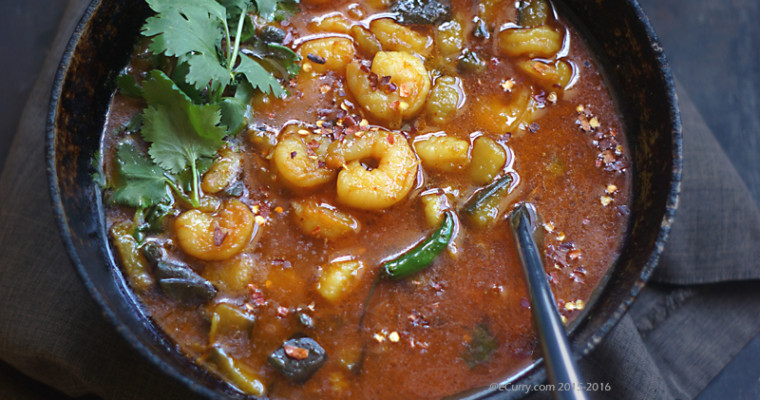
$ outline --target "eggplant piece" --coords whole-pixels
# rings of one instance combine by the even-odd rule
[[[396,21],[403,24],[435,24],[451,18],[451,9],[450,4],[435,0],[399,0],[391,7],[390,11],[396,14]]]
[[[463,52],[462,56],[458,59],[457,68],[460,72],[465,73],[478,73],[483,71],[486,66],[486,62],[481,59],[476,52],[466,49]]]
[[[204,304],[213,299],[217,292],[216,288],[208,281],[192,270],[187,264],[174,261],[165,261],[165,251],[159,246],[155,244],[149,244],[144,247],[143,252],[147,259],[153,264],[155,276],[158,284],[168,297],[187,306],[196,306]]]
[[[498,342],[497,341],[491,332],[487,324],[481,323],[474,327],[471,333],[471,338],[461,355],[467,366],[471,369],[489,360],[498,346]]]
[[[327,356],[323,348],[314,340],[308,337],[302,337],[298,338],[292,338],[284,342],[282,346],[268,357],[268,361],[271,366],[292,381],[298,383],[302,383],[308,380],[327,360]]]
[[[284,30],[275,26],[267,25],[262,28],[259,35],[262,40],[267,43],[271,43],[280,44],[284,41],[287,35]]]

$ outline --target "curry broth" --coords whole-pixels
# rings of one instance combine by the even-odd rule
[[[233,382],[208,354],[212,344],[223,346],[226,354],[253,372],[271,398],[437,398],[499,381],[519,371],[539,356],[525,286],[513,238],[504,220],[481,230],[457,218],[455,239],[430,267],[402,281],[381,281],[368,298],[382,263],[408,250],[434,230],[427,221],[420,196],[445,191],[452,209],[458,210],[483,186],[472,182],[467,167],[447,172],[421,166],[415,173],[414,188],[396,204],[383,210],[361,210],[341,205],[333,181],[313,190],[294,190],[283,185],[271,162],[271,149],[256,142],[261,131],[273,132],[276,140],[283,126],[295,124],[317,130],[317,121],[366,120],[365,130],[390,128],[387,122],[364,109],[346,84],[345,71],[315,72],[313,57],[304,57],[302,72],[287,85],[289,95],[282,100],[257,96],[248,130],[232,140],[243,155],[242,181],[245,185],[240,201],[267,219],[241,253],[222,261],[201,261],[181,251],[172,216],[165,223],[165,232],[152,238],[166,247],[170,259],[184,262],[209,281],[218,282],[238,270],[242,286],[216,284],[218,292],[210,304],[190,308],[167,297],[155,284],[139,296],[152,319],[188,356]],[[433,122],[423,111],[390,130],[401,132],[411,145],[430,137],[444,135],[472,143],[481,136],[489,137],[505,149],[507,159],[500,174],[512,174],[509,192],[501,202],[501,216],[523,200],[534,204],[543,221],[544,263],[562,316],[573,321],[614,261],[626,231],[631,187],[628,151],[615,104],[582,39],[560,17],[550,16],[547,24],[564,35],[558,58],[572,65],[572,80],[563,88],[545,86],[516,66],[527,58],[502,55],[496,45],[499,29],[513,29],[518,11],[508,2],[500,6],[456,0],[452,1],[452,15],[461,17],[466,47],[480,55],[486,64],[481,72],[468,73],[443,65],[433,39],[433,25],[411,25],[416,32],[426,35],[432,52],[424,62],[431,77],[454,74],[459,82],[461,101],[455,116],[445,123]],[[304,0],[299,12],[281,24],[287,33],[284,44],[296,49],[311,40],[327,37],[354,38],[346,33],[320,31],[318,21],[340,13],[350,25],[369,27],[371,20],[389,16],[377,1],[336,1],[321,5]],[[305,383],[292,383],[268,364],[266,358],[288,338],[304,334],[320,343],[328,359]],[[361,228],[331,241],[305,233],[294,221],[292,201],[306,198],[329,204],[353,216]],[[510,102],[529,86],[536,117],[510,131],[496,132],[482,106],[495,98]],[[361,260],[362,266],[354,275],[357,282],[337,301],[330,301],[318,292],[319,280],[332,260]],[[210,342],[210,306],[220,302],[248,308],[255,319],[250,329],[221,332]],[[476,326],[486,326],[497,346],[485,361],[471,367],[463,358]],[[116,131],[144,106],[140,101],[115,95],[105,132]],[[482,15],[483,4],[488,7],[493,28],[490,40],[473,39],[473,16]],[[114,146],[124,135],[104,135],[105,174],[114,175]],[[108,211],[109,226],[132,218],[133,210],[111,206]],[[346,359],[361,357],[359,370],[346,368]],[[369,55],[357,50],[354,58],[372,60]],[[300,319],[305,313],[314,323],[309,328]],[[136,58],[130,69],[138,73],[141,67]]]

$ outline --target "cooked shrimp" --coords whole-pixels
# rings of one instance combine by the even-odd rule
[[[363,70],[359,61],[352,62],[346,68],[346,75],[348,87],[361,106],[375,117],[387,123],[392,127],[399,127],[403,119],[411,118],[419,113],[426,101],[431,85],[430,78],[426,69],[420,59],[406,52],[382,51],[375,54],[369,74]],[[376,84],[378,80],[382,82],[387,76],[391,80],[385,86]],[[369,77],[374,73],[376,80]]]
[[[303,63],[309,63],[312,70],[318,73],[324,73],[329,70],[341,72],[345,70],[346,65],[353,59],[355,52],[353,44],[350,39],[341,37],[327,37],[308,41],[302,44],[298,50],[299,53],[303,59]]]
[[[324,136],[313,134],[308,130],[294,125],[290,125],[282,131],[282,137],[275,148],[272,158],[273,169],[277,171],[278,178],[288,187],[294,190],[308,190],[316,188],[332,180],[335,175],[335,170],[325,166],[325,157],[329,140]]]
[[[379,130],[381,131],[371,131],[357,139],[346,139],[342,142],[337,142],[329,148],[328,165],[344,166],[338,175],[337,186],[337,195],[340,202],[351,207],[369,210],[380,210],[388,208],[402,200],[413,187],[417,173],[418,161],[406,139],[398,133]],[[373,159],[377,164],[377,168],[370,168],[364,165]]]
[[[202,190],[206,193],[212,194],[220,192],[232,183],[242,171],[243,167],[243,162],[242,155],[229,149],[225,148],[219,152],[219,156],[211,167],[204,175],[201,184]]]
[[[237,200],[233,199],[225,202],[219,211],[211,213],[205,212],[195,209],[184,212],[175,220],[174,225],[180,247],[187,253],[201,260],[224,260],[232,257],[241,252],[248,244],[254,232],[254,216],[249,207]]]

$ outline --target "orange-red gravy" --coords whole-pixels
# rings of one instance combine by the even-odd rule
[[[262,292],[267,305],[257,307],[253,330],[225,337],[227,353],[259,372],[272,398],[390,399],[436,398],[499,381],[518,371],[538,356],[527,294],[509,225],[502,222],[487,230],[476,230],[460,222],[453,251],[440,255],[431,267],[405,280],[381,282],[371,298],[362,330],[357,331],[361,310],[382,262],[404,251],[432,231],[425,221],[418,195],[426,189],[446,187],[458,194],[455,205],[461,206],[479,187],[470,182],[466,172],[448,173],[423,170],[412,193],[399,204],[381,212],[345,209],[361,222],[361,232],[330,242],[305,235],[293,222],[291,200],[310,197],[336,205],[334,183],[309,194],[295,193],[282,187],[274,177],[265,153],[242,139],[245,161],[246,204],[267,207],[271,218],[255,247],[235,259],[249,258],[253,271],[250,283]],[[466,45],[483,55],[488,67],[480,74],[459,74],[467,98],[454,121],[437,127],[426,120],[424,112],[401,127],[411,144],[420,135],[437,131],[469,140],[485,134],[509,148],[509,170],[516,176],[506,210],[522,200],[533,203],[543,220],[545,265],[561,314],[572,320],[602,278],[615,259],[626,230],[631,189],[628,151],[616,107],[587,47],[575,31],[567,27],[567,59],[574,67],[574,83],[566,91],[556,90],[556,103],[547,99],[552,91],[539,90],[534,95],[548,110],[532,124],[516,132],[490,133],[473,110],[479,97],[512,95],[502,87],[504,80],[513,79],[517,86],[533,83],[513,65],[516,60],[499,54],[491,42],[479,42],[468,35]],[[357,105],[340,74],[329,73],[314,81],[299,75],[289,87],[289,98],[256,102],[253,122],[279,130],[287,121],[298,120],[313,125],[325,109],[337,109],[343,98]],[[152,319],[190,358],[204,360],[208,347],[209,323],[203,307],[189,308],[175,304],[155,288],[140,297]],[[329,360],[304,384],[291,383],[267,365],[267,356],[294,334],[306,334],[325,348]],[[337,305],[324,300],[314,289],[322,268],[330,261],[343,256],[360,257],[366,266],[360,274],[361,283]],[[351,21],[365,25],[374,11],[370,4],[338,0],[323,6],[300,5],[302,10],[285,23],[291,45],[314,33],[309,22],[327,13],[338,11],[350,18],[357,6],[365,11],[364,19]],[[470,369],[462,358],[474,326],[486,323],[499,345],[488,361]],[[143,105],[116,95],[112,105],[107,132],[121,125]],[[340,364],[342,348],[366,344],[366,357],[359,374],[348,373]],[[202,276],[236,261],[202,262],[177,251],[172,255],[191,264]],[[307,306],[316,325],[310,330],[299,324],[294,309]],[[473,2],[453,0],[453,13],[471,17],[477,8]],[[515,11],[510,1],[496,10],[500,23],[514,21]],[[112,208],[109,212],[110,223],[131,218],[130,210]],[[216,298],[244,302],[252,294],[220,292]],[[383,125],[356,106],[353,111],[373,125]],[[105,154],[112,154],[113,136],[104,141]],[[432,37],[431,26],[414,27]],[[324,96],[318,89],[326,84],[331,90]],[[398,342],[387,339],[395,331]],[[113,169],[106,156],[107,173]]]

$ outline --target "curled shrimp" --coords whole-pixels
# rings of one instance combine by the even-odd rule
[[[368,210],[380,210],[388,208],[402,200],[410,191],[415,183],[418,161],[406,139],[398,133],[380,130],[370,131],[358,138],[336,142],[329,148],[328,165],[343,166],[337,177],[337,197],[339,202],[351,207]],[[368,167],[373,162],[377,163],[375,168]]]
[[[407,52],[391,51],[380,51],[374,56],[370,72],[363,71],[359,61],[352,62],[346,68],[346,76],[348,87],[360,105],[374,117],[387,123],[392,127],[399,127],[403,119],[411,118],[420,112],[426,101],[431,85],[430,78],[426,69],[420,59]],[[389,78],[390,82],[382,82]]]
[[[274,149],[272,159],[273,169],[277,171],[277,176],[290,189],[303,191],[317,188],[333,179],[335,175],[335,170],[326,167],[325,160],[326,151],[330,142],[326,137],[314,134],[306,129],[293,125],[288,125],[281,134],[282,137]]]
[[[226,201],[218,211],[212,212],[205,212],[195,209],[184,212],[175,220],[174,225],[180,248],[190,255],[199,259],[208,261],[228,259],[238,254],[248,245],[254,232],[255,226],[253,213],[246,205],[236,199]]]

